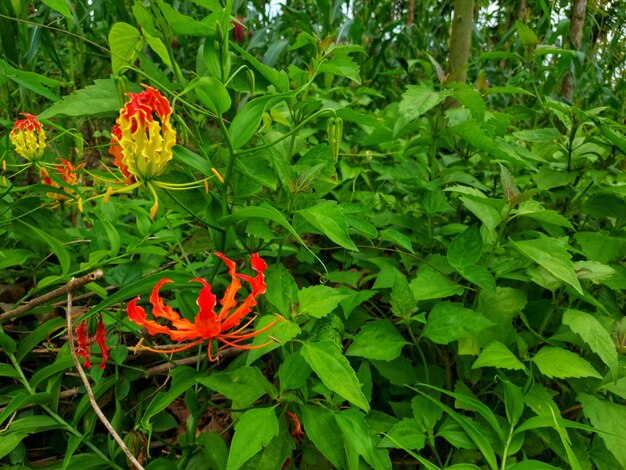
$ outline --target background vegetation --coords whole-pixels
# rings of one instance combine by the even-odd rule
[[[626,6],[620,1],[553,0],[481,1],[290,1],[285,4],[210,0],[12,0],[0,2],[0,149],[3,166],[0,206],[0,460],[8,468],[126,468],[139,464],[150,469],[400,468],[405,467],[472,469],[626,468],[626,319],[626,233],[624,38]],[[167,335],[152,336],[128,318],[128,302],[140,295],[139,305],[150,311],[150,291],[162,277],[174,280],[160,291],[164,301],[193,322],[200,285],[193,278],[206,279],[220,299],[231,280],[216,251],[235,261],[239,272],[251,275],[250,254],[257,253],[267,262],[266,291],[253,309],[258,318],[242,332],[264,330],[245,343],[263,347],[251,350],[202,345],[169,355],[134,347],[138,342],[167,349]],[[177,144],[163,175],[128,186],[109,154],[112,128],[121,109],[145,83],[170,101]],[[20,112],[38,115],[48,144],[41,159],[19,156],[9,137]],[[80,368],[72,338],[101,342],[85,353],[97,367]],[[55,171],[61,157],[77,167],[76,181]],[[117,433],[137,464],[131,464],[113,434]],[[101,411],[111,424],[108,430],[96,413]]]

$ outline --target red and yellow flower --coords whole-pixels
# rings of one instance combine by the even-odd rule
[[[235,263],[221,253],[215,253],[227,266],[232,281],[220,301],[221,309],[214,311],[217,301],[210,284],[203,279],[197,278],[190,280],[202,284],[197,303],[199,310],[193,322],[184,318],[170,307],[165,305],[158,291],[164,284],[174,282],[169,279],[162,279],[154,286],[150,298],[153,320],[149,319],[145,310],[137,305],[138,297],[129,302],[127,309],[129,319],[138,325],[144,327],[150,335],[166,334],[172,341],[179,342],[189,341],[182,346],[165,349],[155,349],[145,346],[140,342],[139,346],[150,351],[161,353],[169,353],[180,352],[208,341],[208,354],[211,361],[216,360],[212,353],[213,340],[223,343],[218,350],[228,346],[245,350],[261,348],[270,343],[255,346],[239,344],[274,327],[278,319],[261,329],[247,333],[243,331],[253,323],[256,317],[243,321],[257,304],[257,297],[267,292],[264,275],[267,265],[257,254],[252,254],[251,267],[257,274],[253,277],[237,272]],[[242,285],[242,280],[249,285],[250,293],[239,305],[236,296]],[[164,319],[165,323],[159,323],[156,319]]]
[[[176,132],[170,122],[172,110],[168,101],[159,91],[154,88],[144,85],[145,90],[140,93],[129,93],[130,100],[121,111],[112,132],[111,146],[109,151],[115,158],[114,162],[129,183],[136,181],[148,182],[163,173],[172,157],[172,148],[176,142]]]
[[[41,124],[36,116],[26,113],[21,113],[25,118],[16,121],[12,130],[9,136],[11,142],[15,147],[15,151],[21,156],[30,161],[36,161],[41,158],[47,145],[46,140],[46,135]]]

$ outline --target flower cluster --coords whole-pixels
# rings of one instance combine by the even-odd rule
[[[179,352],[208,341],[209,360],[213,361],[212,344],[214,340],[229,346],[241,349],[254,349],[263,347],[270,343],[254,346],[240,344],[241,342],[254,337],[270,329],[276,324],[276,320],[265,327],[250,333],[243,332],[253,323],[255,317],[245,322],[243,321],[257,303],[256,298],[266,292],[264,276],[267,265],[257,254],[252,254],[251,267],[258,274],[254,277],[237,272],[235,263],[221,253],[215,253],[227,266],[232,281],[220,301],[221,308],[219,313],[214,310],[217,302],[210,285],[204,279],[196,278],[191,280],[202,284],[197,303],[199,310],[193,322],[184,318],[170,307],[165,305],[158,291],[164,284],[174,282],[169,279],[162,279],[154,286],[150,299],[152,306],[152,316],[154,320],[148,319],[146,311],[136,304],[140,297],[134,299],[126,306],[129,319],[138,325],[144,327],[150,335],[164,334],[169,336],[171,340],[177,342],[192,341],[182,346],[166,349],[154,349],[140,344],[141,348],[160,353],[170,353]],[[250,294],[238,305],[236,295],[242,287],[242,280],[250,286]],[[157,318],[165,320],[171,325],[157,322]]]
[[[104,369],[109,356],[109,349],[106,343],[106,328],[101,316],[99,316],[95,334],[91,337],[88,332],[88,321],[84,321],[79,324],[75,330],[77,347],[76,354],[85,359],[84,367],[91,368],[92,364],[90,360],[90,348],[93,343],[97,344],[100,348],[102,359],[99,368]]]
[[[16,152],[25,159],[31,161],[36,161],[41,158],[47,145],[46,140],[46,135],[41,124],[35,115],[24,113],[20,113],[26,119],[17,120],[9,136],[11,142],[15,147]]]

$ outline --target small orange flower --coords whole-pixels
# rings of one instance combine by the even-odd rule
[[[109,356],[109,349],[106,343],[106,328],[101,316],[99,316],[96,331],[94,336],[90,337],[88,331],[88,321],[84,321],[79,324],[75,330],[76,336],[76,343],[77,347],[76,354],[85,359],[84,367],[91,368],[92,364],[90,360],[90,347],[94,342],[100,347],[102,358],[99,368],[104,369]]]
[[[30,161],[36,161],[42,156],[46,146],[46,136],[42,126],[36,116],[25,113],[20,113],[26,119],[17,120],[9,136],[11,142],[15,147],[16,152],[21,156]]]
[[[138,181],[148,182],[163,172],[172,157],[172,148],[176,142],[176,131],[171,127],[170,118],[172,112],[169,102],[159,91],[151,87],[144,85],[145,90],[140,93],[129,93],[130,100],[121,111],[112,132],[111,146],[109,151],[115,158],[114,163],[120,170],[129,184]]]
[[[54,166],[57,172],[65,182],[69,185],[74,186],[77,184],[77,180],[76,167],[72,163],[65,159],[60,159],[61,164]],[[55,187],[60,187],[50,177],[48,172],[43,166],[40,170],[42,178],[44,184]]]
[[[175,342],[193,341],[180,347],[160,350],[140,345],[145,349],[155,352],[164,353],[179,352],[200,344],[208,340],[208,351],[210,361],[216,360],[211,354],[213,340],[221,341],[224,345],[246,350],[265,347],[270,342],[256,346],[238,344],[242,341],[252,338],[274,326],[276,321],[261,329],[251,333],[241,333],[254,321],[255,317],[240,325],[257,303],[256,298],[266,292],[264,276],[267,265],[256,253],[252,255],[251,266],[258,273],[254,278],[237,272],[235,263],[222,254],[214,253],[226,263],[231,277],[231,283],[220,302],[222,307],[219,313],[215,313],[216,297],[211,290],[211,285],[203,279],[195,278],[191,282],[198,282],[203,285],[196,303],[200,307],[193,323],[182,317],[169,306],[165,305],[159,294],[159,290],[163,284],[174,282],[169,279],[161,279],[155,286],[150,297],[152,307],[152,316],[156,319],[161,318],[170,322],[170,326],[148,319],[145,310],[137,305],[138,297],[129,302],[127,308],[128,318],[138,325],[144,327],[150,335],[167,334]],[[235,298],[237,293],[242,288],[241,279],[249,284],[251,292],[240,305]]]

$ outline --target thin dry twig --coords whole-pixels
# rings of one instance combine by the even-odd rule
[[[207,353],[202,353],[200,357],[196,356],[187,357],[155,366],[148,369],[145,371],[146,376],[167,375],[176,365],[187,365],[194,364],[199,360],[203,360],[207,357]],[[219,352],[219,359],[224,359],[241,353],[244,351],[234,348],[227,348]]]
[[[73,278],[65,285],[52,291],[35,298],[16,308],[0,314],[0,324],[7,322],[32,309],[38,306],[46,303],[62,295],[71,293],[75,290],[80,288],[89,283],[100,279],[103,275],[103,271],[99,269],[79,278]]]
[[[136,470],[144,470],[144,468],[130,451],[101,410],[98,405],[87,377],[77,355],[75,347],[72,320],[72,294],[70,289],[67,293],[67,306],[66,321],[68,333],[68,339],[71,356],[75,366],[84,384],[92,407],[98,417],[118,444]]]

